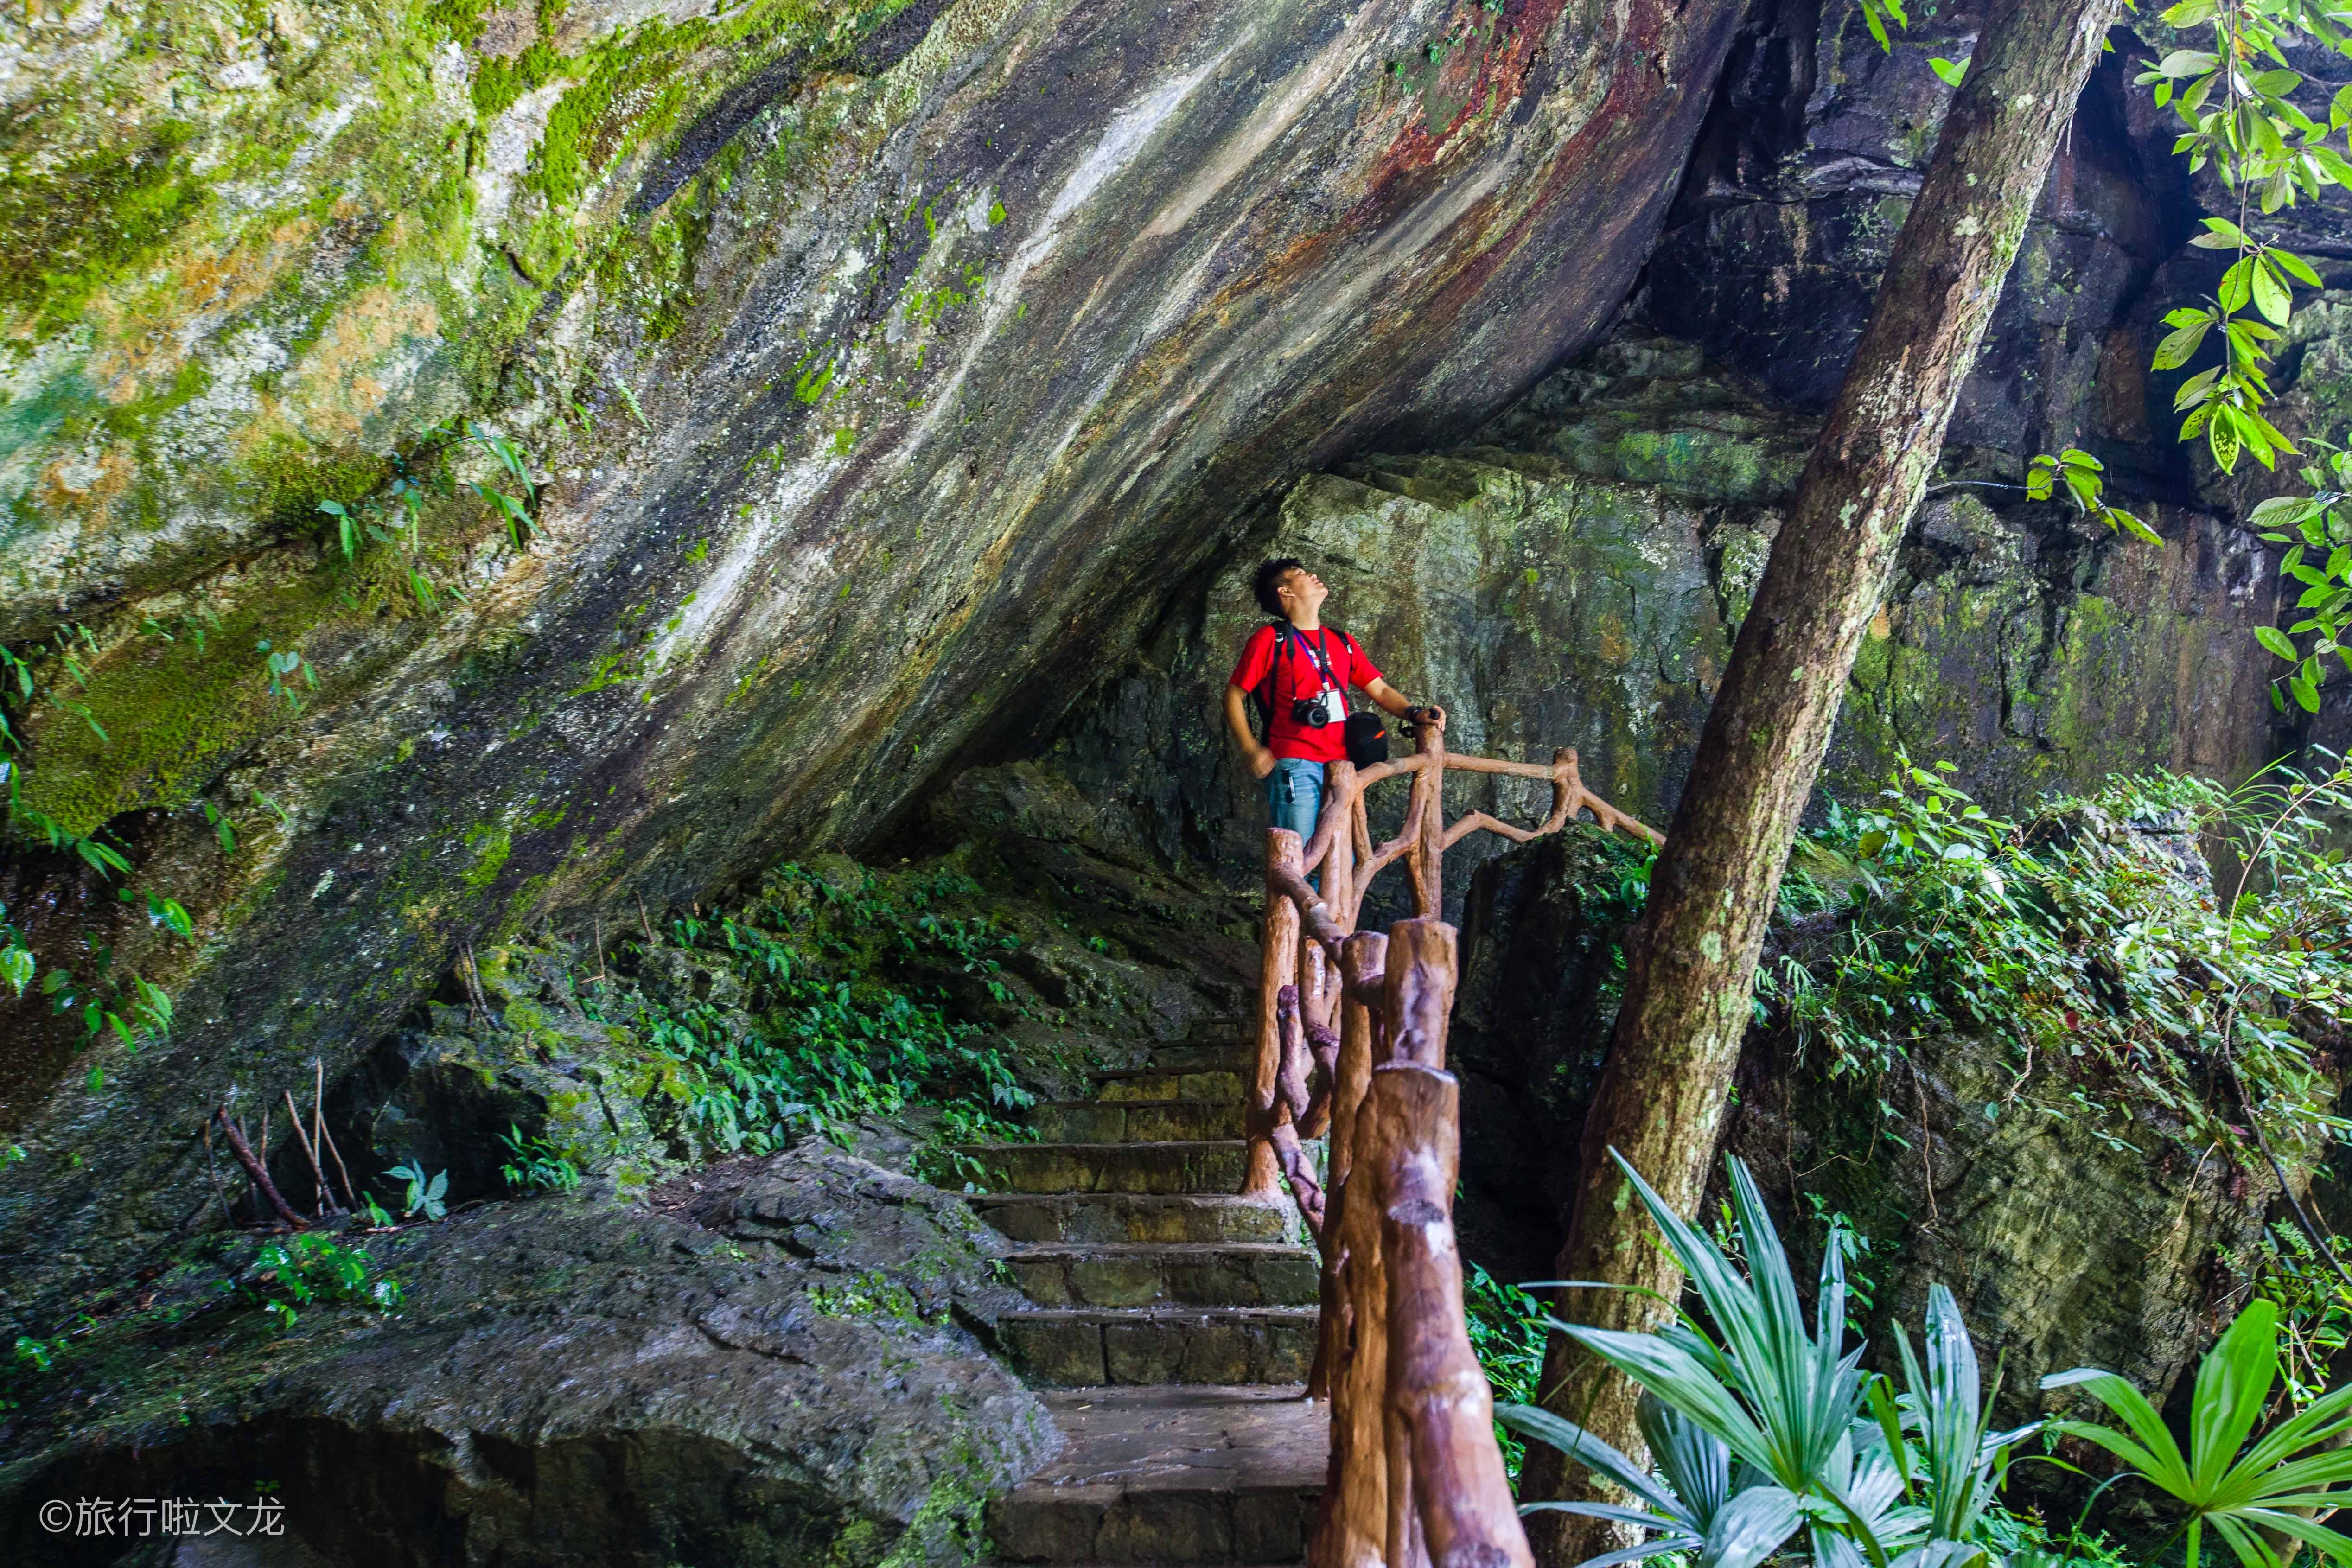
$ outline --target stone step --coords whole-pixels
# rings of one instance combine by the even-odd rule
[[[1065,1564],[1276,1564],[1301,1561],[1328,1468],[1329,1407],[1305,1400],[1299,1387],[1213,1386],[1046,1392],[1040,1396],[1067,1440],[1055,1460],[988,1507],[987,1533],[1001,1562]]]
[[[1314,1307],[1209,1309],[1171,1307],[1137,1310],[1045,1309],[1003,1314],[997,1323],[998,1335],[1027,1379],[1037,1385],[1067,1387],[1182,1384],[1278,1384],[1304,1382],[1313,1360],[1318,1314]]]
[[[1229,1044],[1203,1045],[1163,1045],[1155,1047],[1150,1053],[1146,1065],[1154,1069],[1181,1073],[1223,1071],[1245,1072],[1255,1064],[1255,1046],[1238,1041]]]
[[[1319,1263],[1316,1252],[1299,1245],[1230,1244],[1106,1245],[1037,1244],[1021,1247],[1005,1259],[1016,1284],[1034,1303],[1045,1308],[1138,1308],[1168,1305],[1222,1307],[1313,1306],[1318,1300]]]
[[[1296,1212],[1286,1204],[1226,1194],[998,1194],[972,1195],[968,1201],[981,1216],[1014,1241],[1035,1243],[1284,1243],[1298,1239],[1301,1233]]]
[[[1043,1142],[1087,1143],[1220,1140],[1241,1138],[1244,1132],[1244,1107],[1236,1097],[1214,1103],[1173,1097],[1156,1100],[1133,1100],[1046,1102],[1031,1107],[1024,1121]]]
[[[1244,1099],[1244,1076],[1237,1071],[1179,1072],[1150,1068],[1099,1071],[1089,1075],[1097,1083],[1097,1100],[1124,1102],[1180,1100],[1206,1103],[1240,1102]]]
[[[1004,1144],[967,1145],[961,1148],[990,1173],[990,1185],[996,1190],[1037,1194],[1066,1193],[1206,1194],[1238,1190],[1244,1177],[1246,1144],[1241,1139],[1148,1142]]]

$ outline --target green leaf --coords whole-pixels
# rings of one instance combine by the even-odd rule
[[[1760,1484],[1738,1492],[1718,1514],[1703,1551],[1696,1558],[1697,1568],[1753,1568],[1778,1551],[1795,1532],[1804,1518],[1797,1498],[1783,1488]]]
[[[2217,366],[2200,373],[2185,381],[2176,393],[2175,405],[2176,409],[2185,409],[2210,398],[2214,385],[2221,374],[2221,367]]]
[[[2230,416],[2234,413],[2227,405],[2216,404],[2215,416],[2205,427],[2212,457],[2225,474],[2232,472],[2242,448],[2242,439]]]
[[[2094,1368],[2079,1368],[2042,1377],[2041,1386],[2044,1391],[2079,1385],[2124,1421],[2132,1435],[2128,1436],[2106,1427],[2069,1421],[2053,1422],[2051,1430],[2084,1438],[2108,1449],[2141,1473],[2154,1484],[2175,1496],[2186,1499],[2193,1487],[2189,1466],[2159,1415],[2136,1388],[2116,1374]]]
[[[2322,279],[2315,269],[2305,260],[2294,253],[2280,248],[2273,248],[2265,252],[2270,260],[2297,279],[2313,288],[2324,287]]]
[[[2292,309],[2291,291],[2264,259],[2257,259],[2251,272],[2252,298],[2257,308],[2271,321],[2283,325],[2288,321]]]
[[[2190,1417],[2193,1484],[2200,1494],[2210,1496],[2249,1435],[2275,1381],[2277,1368],[2276,1303],[2258,1296],[2249,1302],[2201,1363],[2195,1384]]]
[[[2318,712],[2320,705],[2317,689],[2315,685],[2299,675],[2289,678],[2287,684],[2289,693],[2306,712],[2315,714]]]
[[[2256,626],[2254,636],[2262,647],[2279,658],[2293,662],[2300,657],[2290,639],[2276,628],[2268,626]]]
[[[2225,272],[2217,291],[2217,297],[2225,311],[2233,313],[2245,308],[2250,300],[2252,287],[2252,279],[2254,258],[2249,256],[2241,258]]]
[[[2323,509],[2320,502],[2310,498],[2275,497],[2258,503],[2248,517],[2250,527],[2282,529],[2298,523],[2306,518],[2315,515]]]
[[[1965,60],[1956,62],[1942,57],[1931,57],[1928,63],[1935,75],[1948,86],[1957,89],[1962,85],[1969,62]]]
[[[37,962],[29,950],[20,944],[13,944],[0,950],[0,977],[10,984],[15,994],[21,996],[26,984],[30,983],[37,970]]]

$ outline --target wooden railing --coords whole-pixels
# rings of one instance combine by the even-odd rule
[[[1559,750],[1549,767],[1444,752],[1442,729],[1423,726],[1415,756],[1357,770],[1345,762],[1328,764],[1324,806],[1311,844],[1286,829],[1269,830],[1258,1040],[1244,1194],[1273,1197],[1286,1184],[1321,1252],[1320,1333],[1308,1393],[1331,1404],[1330,1468],[1308,1557],[1310,1568],[1531,1568],[1532,1561],[1493,1431],[1491,1394],[1469,1344],[1452,1214],[1459,1151],[1458,1083],[1444,1068],[1446,1034],[1456,983],[1456,931],[1443,920],[1442,852],[1480,829],[1522,843],[1557,831],[1588,809],[1603,826],[1659,840],[1658,835],[1583,788],[1574,751]],[[1550,815],[1530,830],[1475,811],[1445,824],[1441,795],[1447,769],[1549,780]],[[1403,860],[1417,913],[1381,934],[1354,930],[1369,883],[1379,870]],[[1370,845],[1364,797],[1370,785],[1406,773],[1413,779],[1401,832],[1376,849]],[[1326,1180],[1318,1180],[1305,1142],[1328,1132]]]

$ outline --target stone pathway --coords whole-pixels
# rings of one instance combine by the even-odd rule
[[[1045,1395],[1069,1441],[1061,1457],[992,1508],[989,1524],[997,1556],[1006,1562],[1053,1563],[1263,1564],[1298,1562],[1328,1458],[1328,1408],[1302,1398],[1316,1339],[1318,1265],[1291,1205],[1233,1196],[1242,1178],[1246,1021],[1227,1020],[1182,1044],[1159,1047],[1143,1068],[1094,1074],[1095,1099],[1035,1106],[1029,1120],[1048,1142],[988,1146],[973,1151],[1002,1174],[998,1192],[973,1199],[977,1211],[1019,1245],[1008,1263],[1033,1308],[1000,1320],[1001,1337],[1033,1385],[1064,1391]]]

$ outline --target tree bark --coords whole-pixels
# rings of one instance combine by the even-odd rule
[[[1801,812],[1812,788],[1861,638],[1874,612],[2063,131],[2117,13],[2116,0],[1992,0],[1965,82],[1953,100],[1922,187],[1898,237],[1865,332],[1801,481],[1713,706],[1653,879],[1649,905],[1632,943],[1628,984],[1609,1058],[1583,1135],[1579,1194],[1559,1277],[1643,1287],[1656,1298],[1622,1290],[1564,1289],[1554,1310],[1567,1321],[1639,1331],[1655,1328],[1683,1281],[1608,1152],[1620,1150],[1683,1214],[1695,1214],[1713,1156],[1732,1069],[1749,1018],[1753,973]],[[1642,1453],[1631,1384],[1555,1334],[1544,1371],[1545,1405],[1628,1452]],[[1540,1559],[1568,1564],[1608,1548],[1612,1525],[1549,1510],[1529,1519]],[[1600,1497],[1589,1475],[1539,1445],[1529,1453],[1523,1499]]]

